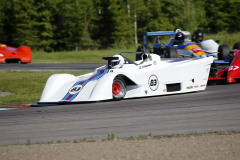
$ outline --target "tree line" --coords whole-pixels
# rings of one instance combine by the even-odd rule
[[[0,41],[8,45],[15,46],[28,45],[34,50],[55,51],[92,49],[111,48],[116,47],[118,48],[123,47],[128,48],[142,43],[142,35],[143,31],[162,31],[173,30],[178,28],[192,32],[198,27],[206,33],[232,32],[240,32],[240,0],[213,0],[209,1],[199,0],[0,0]]]

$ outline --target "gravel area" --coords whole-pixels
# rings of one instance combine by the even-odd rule
[[[0,97],[2,97],[12,94],[9,92],[1,92],[0,90]]]
[[[147,139],[129,140],[124,139],[106,140],[101,140],[92,142],[86,141],[81,142],[77,141],[56,143],[42,144],[18,145],[0,146],[0,160],[44,160],[48,159],[55,160],[122,160],[157,160],[161,159],[166,160],[240,160],[240,133],[231,133],[229,134],[210,134],[166,137],[151,138]]]

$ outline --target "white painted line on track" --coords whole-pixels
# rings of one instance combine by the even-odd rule
[[[17,109],[15,108],[0,108],[0,111],[4,110],[8,110]]]

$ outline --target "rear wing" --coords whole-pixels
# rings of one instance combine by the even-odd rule
[[[175,30],[177,31],[162,31],[148,32],[144,31],[143,34],[143,46],[147,46],[148,44],[148,38],[146,37],[153,36],[173,36],[178,32],[182,32],[185,36],[189,36],[190,34],[190,32],[186,31],[182,31],[179,29]]]

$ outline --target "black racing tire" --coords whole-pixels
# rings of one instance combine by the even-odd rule
[[[170,47],[166,47],[165,58],[178,58],[177,49],[175,48]]]
[[[233,51],[235,49],[240,50],[240,42],[236,43],[233,45]]]
[[[125,97],[126,93],[126,84],[124,80],[122,80],[124,79],[120,77],[116,77],[113,81],[112,86],[112,90],[113,100],[121,100]]]
[[[224,60],[225,57],[228,57],[229,52],[230,54],[230,49],[228,45],[220,45],[218,49],[218,60]]]
[[[217,77],[218,73],[217,71],[217,67],[216,63],[213,62],[211,65],[210,70],[209,77]]]

